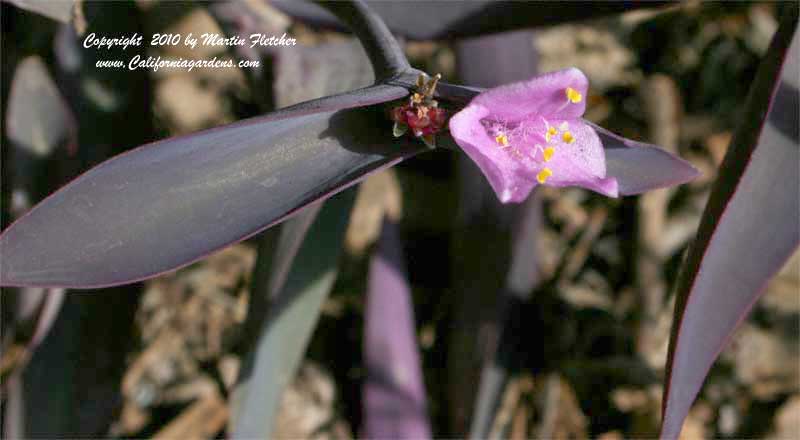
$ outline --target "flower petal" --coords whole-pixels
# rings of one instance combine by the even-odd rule
[[[572,119],[580,117],[585,112],[585,104],[588,88],[588,79],[578,68],[570,68],[541,75],[527,81],[508,84],[486,91],[475,97],[471,104],[480,105],[487,108],[494,118],[516,121],[520,118],[534,114],[556,119]],[[573,98],[577,98],[576,92],[581,98],[576,102],[570,101],[566,93],[570,87],[575,93],[570,93]]]
[[[523,161],[519,161],[516,157],[498,146],[494,139],[490,138],[480,120],[490,115],[489,109],[480,105],[470,104],[451,118],[449,126],[452,137],[467,155],[476,163],[488,180],[501,202],[505,203],[514,202],[520,202],[526,199],[532,188],[536,185],[534,173],[527,169]]]
[[[545,164],[554,172],[547,180],[547,185],[556,187],[579,186],[592,190],[610,197],[618,197],[618,185],[616,179],[612,177],[606,177],[605,151],[596,131],[579,118],[568,121],[570,132],[575,140],[570,144],[561,144],[557,146],[551,160]]]

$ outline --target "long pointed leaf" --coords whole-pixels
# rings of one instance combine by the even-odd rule
[[[477,36],[535,26],[550,26],[565,22],[596,17],[643,7],[656,7],[668,3],[655,1],[613,2],[554,2],[532,1],[524,2],[485,0],[464,2],[442,1],[428,1],[424,2],[395,0],[391,1],[365,1],[381,17],[392,32],[413,39],[425,40]],[[339,21],[330,13],[320,6],[310,2],[294,0],[271,0],[273,5],[288,14],[310,23],[328,27],[342,28]]]
[[[394,163],[423,149],[409,138],[393,139],[390,124],[379,107],[359,107],[399,98],[408,93],[405,88],[381,85],[301,104],[265,116],[179,138],[173,138],[149,144],[100,164],[46,199],[0,235],[0,252],[3,256],[0,275],[1,285],[77,287],[102,287],[132,282],[183,266],[229,244],[245,238],[285,218],[299,208],[351,185],[370,172]]]
[[[674,320],[667,369],[667,384],[664,396],[662,438],[677,439],[684,420],[713,362],[729,340],[736,326],[744,319],[770,279],[781,267],[800,243],[800,198],[797,191],[800,186],[800,140],[798,136],[798,89],[800,74],[798,58],[797,8],[792,8],[792,16],[785,17],[760,68],[750,93],[742,121],[735,134],[702,218],[700,228],[683,267],[678,283]]]
[[[590,123],[598,133],[605,149],[607,174],[616,178],[618,182],[619,194],[624,195],[634,195],[660,188],[668,187],[689,182],[699,175],[699,171],[686,161],[654,145],[633,141],[617,135],[595,124]]]
[[[47,17],[51,19],[67,23],[71,21],[73,17],[76,4],[80,5],[77,0],[4,0],[22,9],[30,11]]]
[[[370,263],[367,302],[365,314],[364,345],[367,374],[364,386],[364,435],[368,438],[408,438],[421,439],[432,438],[426,408],[426,394],[420,365],[410,288],[408,283],[396,224],[385,218],[378,247]]]
[[[514,295],[527,296],[536,277],[535,260],[526,257],[536,248],[530,240],[532,236],[524,233],[530,225],[536,227],[539,211],[530,209],[539,203],[535,192],[521,205],[511,207],[500,205],[491,188],[471,163],[461,175],[462,180],[477,179],[476,183],[466,186],[464,201],[483,202],[472,207],[481,209],[481,214],[486,217],[483,221],[499,251],[495,254],[485,256],[480,249],[481,257],[475,261],[479,265],[486,265],[490,256],[496,267],[490,281],[477,284],[474,276],[465,277],[462,295],[496,302],[491,305],[497,311],[479,325],[483,329],[491,328],[495,334],[501,335],[512,314],[508,303],[515,303]],[[492,87],[529,78],[537,73],[537,55],[533,46],[534,32],[526,30],[460,40],[456,46],[460,76],[469,86]],[[506,334],[492,339],[490,344],[473,344],[473,348],[479,355],[472,354],[483,364],[480,376],[465,376],[466,380],[480,380],[476,392],[469,390],[475,396],[465,399],[464,406],[473,403],[468,438],[488,438],[512,366],[507,359],[500,359],[500,353],[511,351],[507,347],[517,345],[517,336]],[[469,299],[460,304],[473,308],[472,313],[480,313],[481,306]],[[514,63],[504,63],[507,53],[515,53]],[[467,326],[463,336],[468,340],[475,341]],[[477,193],[486,196],[491,202],[477,198]],[[465,156],[459,159],[466,162],[470,160]],[[515,353],[510,353],[506,358],[513,358]],[[485,275],[480,279],[490,279]]]
[[[355,199],[353,190],[343,193],[325,203],[297,253],[284,285],[276,295],[263,326],[257,347],[243,368],[239,386],[242,395],[236,397],[237,401],[233,432],[233,438],[267,438],[271,436],[278,407],[286,385],[292,380],[319,316],[321,307],[335,280],[338,256],[349,218],[349,213]],[[280,261],[282,257],[276,254],[276,261]],[[302,221],[295,226],[302,229]],[[293,253],[289,245],[286,252]]]

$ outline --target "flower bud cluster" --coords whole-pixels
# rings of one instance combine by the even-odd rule
[[[390,116],[394,123],[394,136],[399,137],[406,133],[409,129],[414,136],[421,139],[431,148],[435,148],[435,134],[445,126],[447,118],[446,111],[438,107],[438,103],[433,98],[436,85],[441,76],[439,74],[428,80],[421,74],[417,81],[417,91],[410,96],[408,103],[396,107],[391,110]]]

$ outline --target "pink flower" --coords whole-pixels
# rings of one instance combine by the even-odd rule
[[[523,201],[537,184],[559,187],[579,186],[616,198],[619,194],[617,179],[606,176],[606,165],[604,147],[595,129],[582,119],[588,87],[588,79],[579,69],[571,68],[536,77],[528,81],[510,84],[488,90],[478,95],[463,109],[450,119],[449,126],[452,137],[482,170],[501,201],[505,203]]]

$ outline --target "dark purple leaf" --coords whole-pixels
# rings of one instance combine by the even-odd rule
[[[409,138],[394,139],[381,106],[360,107],[404,97],[408,92],[402,87],[380,85],[302,104],[261,117],[183,137],[169,139],[149,144],[98,165],[43,201],[0,235],[0,253],[5,257],[0,272],[0,284],[22,286],[99,287],[129,283],[180,267],[277,223],[300,208],[355,183],[372,171],[389,166],[425,148]]]
[[[4,0],[22,9],[27,10],[45,16],[49,18],[67,23],[73,18],[73,11],[77,4],[79,8],[79,0]]]
[[[225,31],[227,37],[236,36],[248,41],[253,33],[279,36],[288,29],[289,21],[283,14],[278,13],[265,2],[228,0],[222,0],[208,4],[208,11],[222,27]],[[295,48],[291,46],[288,51],[284,48],[276,46],[258,46],[242,45],[232,48],[241,59],[260,60],[265,53],[273,53],[290,52]],[[261,70],[261,66],[255,69]]]
[[[441,1],[366,1],[367,5],[381,17],[392,32],[412,39],[423,40],[466,37],[536,26],[549,26],[565,22],[593,18],[643,7],[656,7],[669,3],[664,1],[648,2],[644,1],[622,2],[549,2],[544,1],[506,2],[481,0],[465,2]],[[315,25],[344,29],[334,15],[317,5],[307,1],[287,0],[271,0],[271,4],[289,15]]]
[[[713,362],[729,340],[735,328],[746,316],[763,291],[766,283],[783,265],[800,243],[800,199],[797,191],[800,186],[800,140],[798,136],[798,89],[800,74],[798,59],[797,8],[791,8],[791,15],[784,18],[758,71],[740,124],[735,133],[702,218],[697,237],[691,247],[677,284],[675,309],[667,368],[667,381],[664,396],[662,438],[673,439],[678,437],[684,420]]]
[[[48,318],[49,303],[39,314],[39,320],[32,334],[32,343],[42,340],[22,373],[23,383],[19,403],[24,422],[19,427],[22,437],[99,437],[105,435],[122,402],[119,383],[126,357],[129,353],[135,308],[138,303],[139,285],[105,291],[99,296],[74,292],[64,295],[59,315],[52,320]],[[82,40],[68,25],[61,25],[54,50],[54,64],[48,66],[59,79],[59,89],[67,97],[72,108],[81,109],[76,115],[80,125],[79,150],[71,160],[57,160],[62,154],[58,149],[45,170],[40,162],[38,177],[31,180],[48,194],[76,175],[81,164],[95,164],[109,157],[112,150],[119,151],[152,139],[149,94],[145,92],[147,72],[99,70],[94,67],[93,52],[85,50],[80,44]],[[142,29],[137,8],[131,3],[110,4],[95,2],[88,6],[92,16],[102,16],[104,20],[93,22],[92,31],[102,33],[104,29],[123,34]],[[1,265],[14,258],[0,251]],[[84,86],[98,79],[102,85],[100,89]],[[65,56],[64,48],[72,49],[81,56]],[[15,168],[19,166],[20,155],[11,158]],[[21,289],[21,296],[36,291],[32,289]],[[10,183],[16,186],[20,183],[16,174]],[[133,55],[139,49],[129,48],[126,54]],[[4,301],[13,289],[4,289]],[[53,327],[43,336],[46,323]],[[51,108],[41,107],[42,111],[54,111],[56,107]]]
[[[273,86],[276,106],[281,107],[291,104],[366,86],[374,82],[373,72],[363,48],[357,40],[353,39],[349,41],[338,41],[311,47],[303,46],[296,46],[278,56],[274,62],[275,78]]]
[[[467,39],[458,42],[456,48],[459,73],[463,82],[466,86],[486,88],[496,87],[506,83],[526,80],[537,74],[537,54],[533,47],[534,32],[529,31],[518,31],[489,36]],[[506,62],[509,53],[515,54],[513,63]]]
[[[106,295],[88,295],[73,291],[65,295],[63,304],[49,331],[33,354],[30,362],[22,372],[24,381],[23,394],[24,438],[89,437],[96,438],[105,435],[114,416],[121,408],[120,384],[134,331],[134,316],[139,299],[140,285],[130,285],[106,291]]]
[[[457,373],[451,396],[459,404],[453,405],[464,418],[470,410],[469,438],[488,438],[508,377],[509,365],[498,360],[498,354],[507,345],[516,343],[516,337],[509,335],[503,339],[497,337],[510,318],[508,305],[512,294],[527,296],[536,277],[535,259],[529,258],[534,248],[528,227],[536,227],[540,211],[532,208],[540,204],[535,194],[519,205],[507,206],[500,203],[486,180],[466,155],[459,158],[462,191],[461,208],[467,222],[465,236],[471,236],[470,228],[481,228],[481,237],[493,237],[491,250],[483,243],[477,243],[470,261],[464,261],[458,273],[472,275],[459,278],[459,292],[465,299],[459,302],[458,310],[465,320],[456,333],[458,339],[470,343],[461,348],[461,359],[453,359]],[[530,31],[517,31],[458,41],[456,48],[459,73],[466,85],[477,87],[494,87],[507,83],[528,79],[537,74],[537,55],[533,46],[534,33]],[[481,370],[466,374],[457,366],[471,358]],[[476,331],[492,335],[488,338],[474,338]],[[515,54],[513,63],[504,62],[509,53]],[[479,381],[477,393],[467,383]],[[489,271],[482,270],[487,265],[496,269]],[[485,313],[487,308],[495,313]]]
[[[607,176],[616,177],[620,195],[634,195],[656,189],[678,185],[691,181],[698,176],[699,171],[686,161],[654,145],[634,141],[617,135],[593,123],[589,123],[598,133],[605,149]]]
[[[364,344],[365,361],[367,372],[364,385],[364,436],[368,438],[408,438],[421,439],[432,438],[427,414],[425,389],[421,371],[410,288],[408,284],[397,225],[385,218],[383,224],[380,241],[370,264],[365,315]]]

